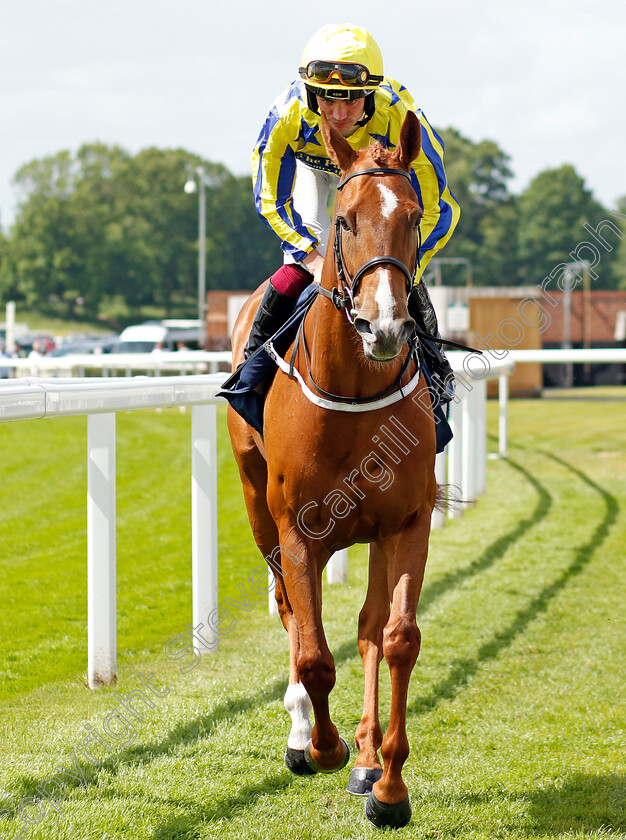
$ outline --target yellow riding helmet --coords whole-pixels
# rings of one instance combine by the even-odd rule
[[[354,99],[375,90],[383,79],[383,62],[380,50],[375,40],[368,31],[360,27],[347,24],[331,24],[323,27],[314,34],[305,47],[302,57],[299,72],[307,87],[311,92],[330,98]]]

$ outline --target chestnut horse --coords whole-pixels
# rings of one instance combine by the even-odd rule
[[[378,143],[357,153],[321,116],[321,131],[329,155],[342,172],[335,211],[335,255],[329,246],[318,292],[290,353],[291,365],[285,373],[278,372],[266,395],[263,438],[229,407],[228,424],[251,524],[258,547],[274,571],[278,609],[290,643],[289,684],[284,701],[293,721],[284,761],[294,773],[335,772],[347,764],[350,750],[329,717],[329,695],[335,683],[335,666],[322,626],[322,572],[333,552],[356,543],[369,543],[369,584],[358,627],[358,645],[364,668],[364,706],[355,737],[358,753],[347,790],[369,795],[365,811],[373,825],[399,827],[410,821],[411,809],[401,770],[410,750],[405,729],[409,680],[421,646],[416,612],[427,556],[431,515],[436,499],[434,422],[429,406],[420,409],[408,396],[415,387],[426,393],[413,338],[415,324],[408,313],[407,300],[419,252],[419,224],[422,213],[408,173],[420,150],[421,134],[418,117],[408,112],[397,147],[391,152]],[[392,694],[389,724],[384,739],[378,715],[378,674],[383,655],[390,669]],[[245,305],[233,333],[234,365],[239,361],[263,287]],[[312,705],[316,725],[308,720]]]

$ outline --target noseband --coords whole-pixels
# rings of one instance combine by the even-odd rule
[[[351,277],[344,258],[342,244],[342,218],[337,212],[334,224],[335,228],[334,250],[337,274],[341,289],[333,288],[330,292],[320,287],[320,292],[331,299],[337,309],[345,309],[349,321],[353,323],[354,298],[357,293],[360,282],[364,274],[371,269],[379,265],[391,265],[399,268],[405,277],[407,299],[411,290],[415,274],[420,264],[421,231],[418,225],[418,236],[415,265],[411,272],[404,263],[395,257],[388,255],[375,256],[367,260]],[[337,190],[341,191],[348,181],[355,177],[365,175],[383,176],[392,175],[398,175],[407,178],[411,184],[410,174],[400,169],[380,167],[360,170],[347,175],[337,186]]]

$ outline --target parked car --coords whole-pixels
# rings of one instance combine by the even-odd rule
[[[142,324],[130,326],[123,330],[113,347],[112,352],[117,353],[142,353],[163,350],[167,351],[176,350],[181,343],[188,349],[199,349],[201,339],[201,329],[200,322],[196,320],[164,320],[162,321],[149,321]]]
[[[74,354],[93,354],[110,353],[113,347],[119,340],[119,335],[113,334],[102,336],[93,336],[76,334],[68,337],[61,342],[50,355],[57,357],[61,357]]]

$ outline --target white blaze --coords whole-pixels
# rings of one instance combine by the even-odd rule
[[[398,204],[398,199],[394,192],[387,186],[381,183],[377,185],[380,191],[382,199],[382,206],[381,211],[384,218],[388,220]]]
[[[379,275],[379,280],[375,297],[375,300],[378,305],[379,311],[379,325],[382,326],[385,321],[393,322],[395,301],[391,288],[389,269],[381,269]]]

